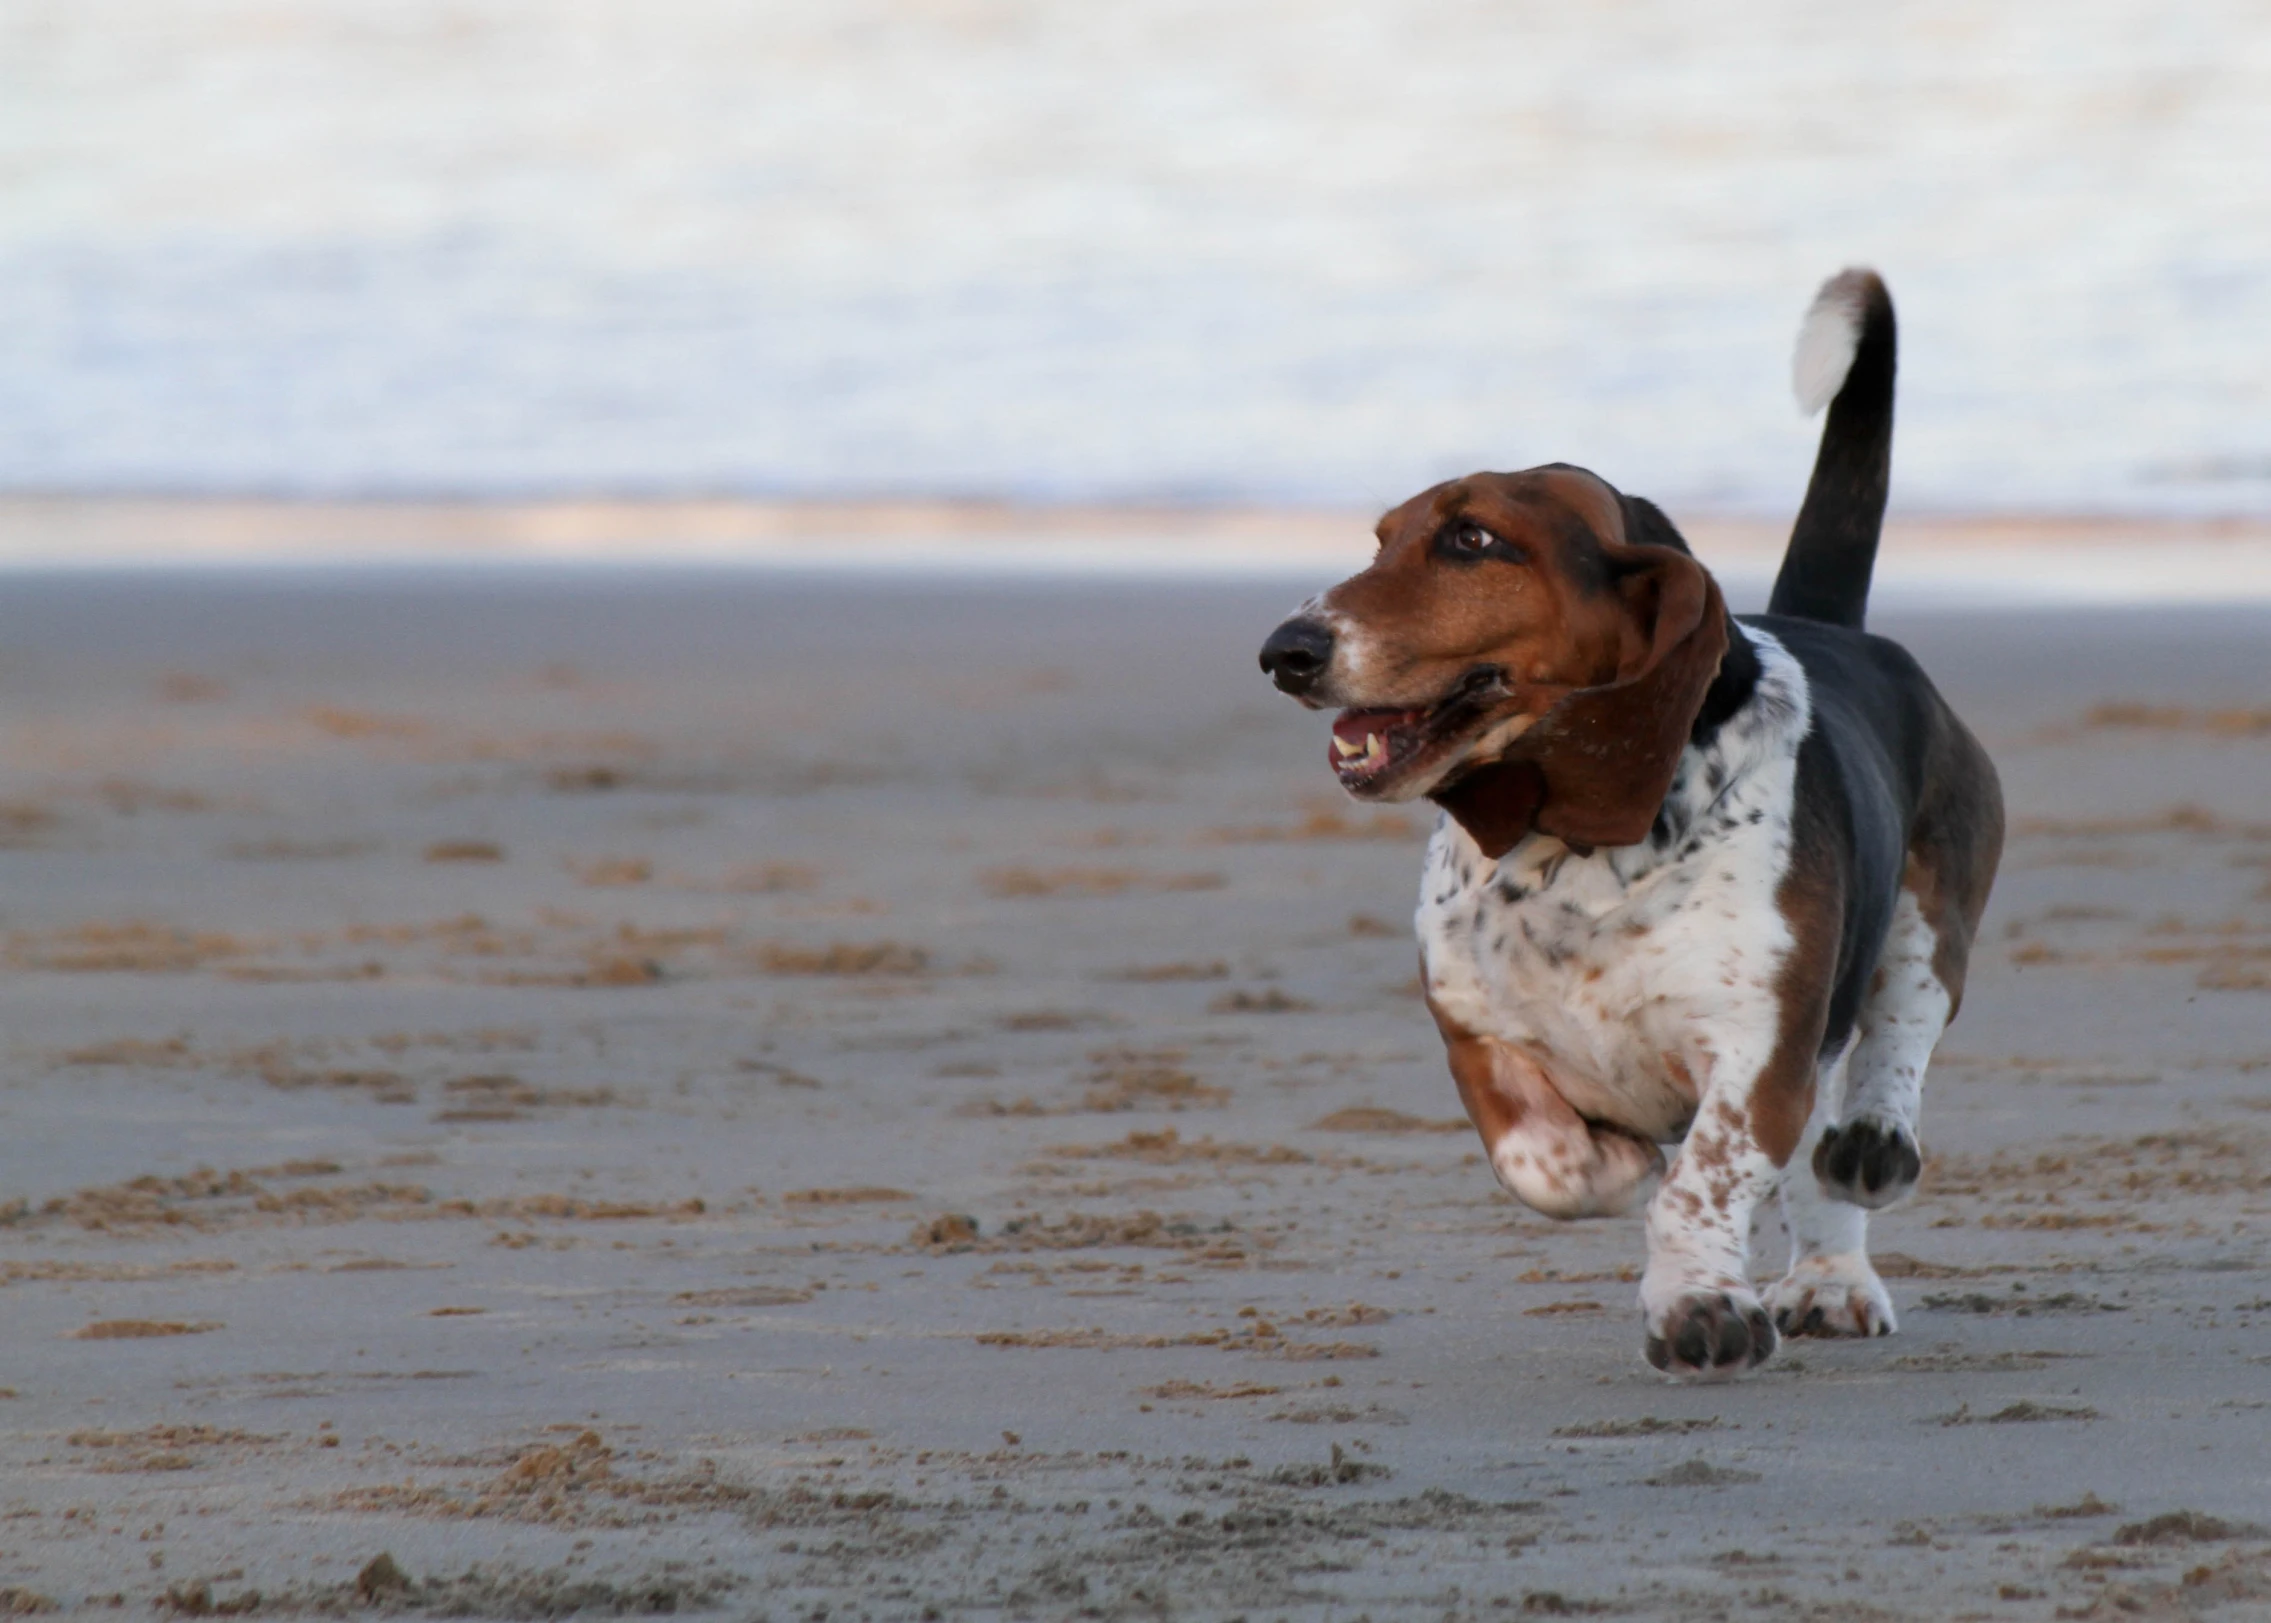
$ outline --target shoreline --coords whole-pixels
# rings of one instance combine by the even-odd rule
[[[718,498],[595,498],[406,500],[0,495],[0,570],[411,565],[707,565],[837,571],[885,568],[987,573],[1207,575],[1345,573],[1363,564],[1372,518],[1367,512],[1235,506],[1041,505],[971,501],[773,501]],[[2192,519],[2095,515],[1989,514],[1897,517],[1888,522],[1878,570],[1886,589],[1945,601],[1976,595],[1998,602],[2271,601],[2271,518]],[[1707,514],[1674,514],[1699,554],[1736,589],[1765,585],[1779,557],[1787,526],[1773,519]]]

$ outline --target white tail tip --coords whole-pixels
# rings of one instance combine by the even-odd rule
[[[1793,360],[1793,385],[1801,410],[1808,416],[1826,407],[1842,387],[1857,353],[1874,273],[1850,268],[1824,282],[1802,320]]]

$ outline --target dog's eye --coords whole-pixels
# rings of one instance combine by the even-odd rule
[[[1478,524],[1462,521],[1447,527],[1439,536],[1439,545],[1444,553],[1457,560],[1468,561],[1486,558],[1519,559],[1519,550]]]

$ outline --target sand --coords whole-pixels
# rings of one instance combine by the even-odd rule
[[[1903,1333],[1868,1345],[1798,1342],[1742,1386],[1672,1387],[1639,1359],[1636,1223],[1551,1224],[1497,1194],[1464,1127],[1414,983],[1408,917],[1423,824],[1335,799],[1320,726],[1263,687],[1251,654],[1296,585],[523,568],[516,571],[14,575],[0,598],[0,1032],[0,1611],[711,1613],[761,1618],[2264,1617],[2271,1605],[2271,748],[2262,609],[1883,615],[1935,671],[2001,762],[2017,827],[1967,1005],[1927,1089],[1925,1189],[1875,1227]]]

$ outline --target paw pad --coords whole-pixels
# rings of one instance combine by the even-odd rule
[[[1659,1328],[1650,1330],[1644,1354],[1654,1369],[1678,1376],[1724,1377],[1746,1372],[1771,1356],[1777,1344],[1776,1332],[1763,1307],[1755,1301],[1740,1301],[1724,1292],[1687,1297],[1674,1305]]]
[[[1825,1192],[1842,1201],[1872,1210],[1893,1204],[1912,1190],[1921,1171],[1921,1154],[1914,1138],[1905,1128],[1864,1118],[1826,1131],[1814,1151],[1812,1167]]]

